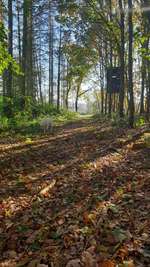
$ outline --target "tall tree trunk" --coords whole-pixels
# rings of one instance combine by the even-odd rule
[[[150,43],[149,32],[150,34],[150,15],[149,4],[149,0],[144,0],[142,1],[143,7],[143,15],[144,25],[144,29],[148,38],[146,44],[146,54],[149,55]],[[150,115],[150,63],[149,59],[146,59],[146,77],[146,116],[148,121],[149,121]]]
[[[67,79],[67,83],[66,87],[67,87],[65,99],[65,106],[67,110],[69,106],[69,105],[68,101],[69,103],[69,93],[71,89],[71,81]],[[68,75],[69,64],[67,61],[67,77]]]
[[[30,96],[34,99],[35,98],[35,94],[33,86],[33,38],[32,19],[32,0],[24,0],[23,7],[23,36],[22,47],[23,45],[22,52],[22,70],[24,74],[22,77],[22,96],[26,96],[24,95]]]
[[[65,106],[68,111],[68,103],[69,91],[67,89],[65,100]]]
[[[106,91],[105,96],[105,116],[107,114],[108,104],[108,93]]]
[[[53,104],[53,93],[54,95],[53,88],[53,67],[54,69],[53,64],[53,44],[54,40],[52,39],[54,39],[53,34],[53,23],[52,8],[51,1],[49,0],[49,104]]]
[[[11,56],[13,56],[13,21],[12,4],[12,0],[8,0],[8,51]],[[11,63],[7,71],[7,80],[6,84],[7,88],[7,95],[8,97],[12,97],[13,94],[12,89],[13,89],[12,86],[12,78],[13,80],[12,73],[12,66]]]
[[[17,0],[17,4],[16,8],[17,12],[17,27],[18,43],[18,49],[19,63],[20,69],[22,66],[22,54],[21,39],[21,31],[20,22],[21,24],[20,19],[20,12],[21,6],[20,8],[19,0]],[[22,80],[22,78],[20,74],[18,77],[18,83],[19,91],[20,91],[22,84],[21,86]]]
[[[2,1],[0,1],[0,23],[4,22],[3,21],[3,12]]]
[[[108,101],[109,101],[108,107],[108,111],[109,117],[111,117],[112,107],[112,94],[113,93],[109,92],[109,97]],[[110,42],[110,68],[112,68],[113,64],[112,63],[113,51],[112,42]],[[112,0],[109,0],[109,4],[110,12],[109,10],[110,14],[110,22],[112,22]]]
[[[18,32],[18,46],[19,60],[19,64],[21,67],[21,56],[22,58],[21,49],[21,36],[20,21],[20,8],[19,1],[17,0],[17,24],[18,30],[17,28]]]
[[[121,73],[121,85],[119,97],[119,113],[120,117],[123,117],[124,115],[124,80],[125,64],[124,60],[125,48],[125,36],[124,38],[125,24],[124,26],[125,22],[124,20],[125,18],[124,13],[122,0],[119,0],[120,17],[120,25],[121,35],[121,39],[120,56]]]
[[[41,59],[41,55],[39,52],[39,59],[38,61],[38,57],[36,53],[36,58],[37,72],[37,81],[39,90],[40,100],[40,101],[43,105],[43,101],[42,86],[42,72]]]
[[[28,8],[26,0],[24,0],[23,5],[23,31],[22,48],[22,73],[23,71],[22,80],[22,96],[24,97],[26,94],[26,73],[27,65],[26,67],[27,61],[26,62],[27,52],[27,22]],[[23,105],[24,107],[24,102]]]
[[[128,60],[128,82],[129,100],[129,126],[133,128],[134,124],[134,102],[133,85],[133,23],[132,19],[133,7],[132,0],[128,0],[128,25],[129,39],[129,43]]]
[[[147,85],[146,100],[146,105],[147,103],[146,108],[147,106],[146,111],[146,117],[149,122],[150,116],[150,63],[148,60],[147,62],[147,66],[148,64],[147,69]]]
[[[3,98],[3,113],[8,117],[12,117],[12,105],[10,100],[8,99],[11,99],[13,95],[13,86],[12,65],[13,64],[9,63],[8,69],[4,71],[3,78],[3,95],[9,98]],[[8,52],[12,57],[13,55],[13,11],[12,0],[8,0]]]
[[[33,83],[33,51],[33,36],[32,19],[32,0],[28,0],[28,22],[27,20],[28,26],[28,34],[27,55],[27,95],[33,97],[31,98],[35,99],[35,93]]]
[[[5,98],[6,94],[6,72],[5,70],[2,76],[2,77],[3,85],[2,83],[3,89],[3,95]],[[3,28],[3,5],[1,0],[0,3],[0,22],[2,25]]]
[[[145,60],[142,58],[142,69],[141,74],[142,72],[141,79],[141,89],[140,104],[140,114],[144,114],[144,97],[145,85],[145,81],[146,75],[145,77],[146,72],[146,68],[145,64],[146,64]]]
[[[103,115],[104,111],[104,64],[103,53],[102,49],[103,49],[101,46],[101,53],[99,50],[99,67],[100,81],[101,97],[101,112]]]
[[[59,111],[60,107],[60,86],[61,70],[61,50],[62,46],[61,48],[62,42],[62,26],[60,26],[59,37],[59,43],[58,58],[58,71],[57,86],[57,108]]]
[[[75,111],[78,112],[78,105],[79,93],[80,87],[78,85],[77,89],[75,103]]]

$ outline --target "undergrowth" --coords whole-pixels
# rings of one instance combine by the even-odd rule
[[[51,117],[53,120],[55,125],[60,125],[61,123],[65,123],[69,121],[73,120],[78,117],[78,114],[74,112],[62,109],[58,110],[57,109],[56,107],[48,104],[42,104],[34,103],[27,98],[26,97],[23,112],[21,109],[21,104],[18,99],[11,100],[11,101],[7,99],[4,104],[0,99],[0,134],[3,135],[7,135],[8,133],[13,134],[34,135],[40,133],[41,129],[40,128],[40,120],[44,118]]]

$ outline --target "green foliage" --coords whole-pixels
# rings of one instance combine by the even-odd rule
[[[150,50],[148,46],[150,35],[149,33],[145,33],[145,35],[139,28],[137,29],[136,30],[134,34],[134,38],[135,40],[134,44],[137,49],[140,56],[146,60],[150,60]]]
[[[9,127],[9,119],[5,116],[6,117],[2,116],[4,117],[0,117],[0,130],[7,130]]]
[[[137,118],[135,123],[136,127],[140,127],[144,125],[145,123],[146,122],[144,117],[142,116]]]
[[[124,118],[120,118],[118,114],[114,113],[113,113],[111,118],[111,122],[112,126],[121,127],[121,128],[129,126],[128,125],[128,118],[125,116]]]
[[[41,118],[52,117],[56,125],[57,124],[58,124],[73,120],[76,116],[77,118],[77,113],[68,111],[63,109],[58,111],[56,107],[48,104],[49,103],[41,104],[33,101],[31,97],[25,97],[11,98],[5,97],[3,100],[1,96],[0,101],[0,132],[4,132],[8,131],[28,135],[37,134],[40,132],[40,128],[39,123],[41,119]],[[10,111],[11,111],[11,116],[8,116]],[[22,106],[23,104],[24,108],[22,110]]]
[[[5,31],[5,29],[3,23],[0,22],[0,75],[2,75],[2,74],[10,65],[11,63],[12,71],[16,74],[21,74],[19,67],[19,66],[13,58],[9,54],[7,50],[7,37]]]
[[[80,86],[84,78],[87,76],[91,69],[97,61],[97,53],[93,49],[86,47],[81,46],[81,45],[74,44],[68,45],[68,44],[63,47],[63,50],[68,60],[69,64],[69,69],[66,79],[69,83],[70,82],[74,81],[78,88]]]

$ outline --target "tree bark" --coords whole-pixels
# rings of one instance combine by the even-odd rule
[[[57,110],[61,109],[60,108],[60,86],[61,70],[61,52],[62,36],[62,28],[60,25],[59,38],[59,43],[58,58],[58,71],[57,86]]]
[[[140,104],[140,113],[141,115],[144,114],[144,95],[145,87],[146,69],[145,65],[146,63],[144,59],[142,59],[142,68],[141,83],[141,89]]]
[[[128,60],[128,82],[129,100],[129,125],[132,129],[134,125],[134,102],[133,85],[133,23],[132,19],[133,7],[132,0],[128,0],[128,8],[129,12],[128,13],[128,24],[129,42]]]
[[[19,60],[19,64],[21,67],[21,60],[22,56],[21,49],[21,36],[20,21],[20,10],[19,1],[17,0],[17,20],[18,34],[18,46]]]
[[[35,98],[35,94],[33,86],[33,38],[32,19],[32,0],[24,0],[23,7],[23,36],[22,47],[23,45],[22,52],[22,70],[24,75],[22,77],[22,96],[30,96],[34,99]]]
[[[123,117],[124,115],[124,80],[125,64],[124,60],[125,48],[125,40],[124,35],[125,27],[124,23],[125,25],[125,18],[124,13],[122,0],[119,0],[120,17],[120,23],[121,39],[120,56],[121,73],[121,85],[119,97],[119,113],[120,117]]]
[[[109,92],[109,95],[108,102],[109,100],[108,104],[109,102],[108,107],[108,111],[109,117],[111,117],[112,107],[112,94],[113,93]],[[112,63],[113,51],[112,42],[110,42],[110,67],[111,69],[113,64]],[[110,15],[110,23],[112,20],[112,0],[109,0]]]
[[[12,0],[8,0],[8,51],[11,56],[13,56],[13,17],[12,4]],[[7,71],[7,78],[6,83],[7,95],[8,97],[12,97],[13,95],[12,88],[13,90],[12,84],[13,80],[12,73],[12,66],[11,63]]]
[[[51,1],[49,0],[49,42],[48,40],[49,44],[49,104],[53,104],[53,93],[54,95],[53,88],[53,25],[52,8]]]

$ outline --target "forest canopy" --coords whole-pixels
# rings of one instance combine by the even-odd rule
[[[14,1],[8,0],[3,0],[0,7],[0,55],[1,95],[3,103],[3,116],[10,117],[14,117],[16,112],[12,106],[20,102],[15,110],[22,112],[26,111],[28,105],[26,102],[30,101],[32,107],[40,105],[40,109],[46,105],[56,108],[57,110],[66,109],[82,112],[82,105],[84,112],[90,113],[99,113],[111,116],[116,113],[121,118],[127,115],[129,118],[129,125],[134,126],[134,115],[139,114],[149,119],[150,107],[150,77],[149,73],[150,52],[149,48],[150,32],[150,15],[149,4],[147,0],[139,0],[135,1],[129,0],[94,0],[90,1],[78,0],[65,1],[37,0],[39,1],[29,0],[25,1],[21,0]],[[119,90],[118,92],[111,91],[111,86],[108,87],[107,75],[108,69],[112,69],[118,67],[120,71]],[[33,111],[31,115],[36,116]]]

